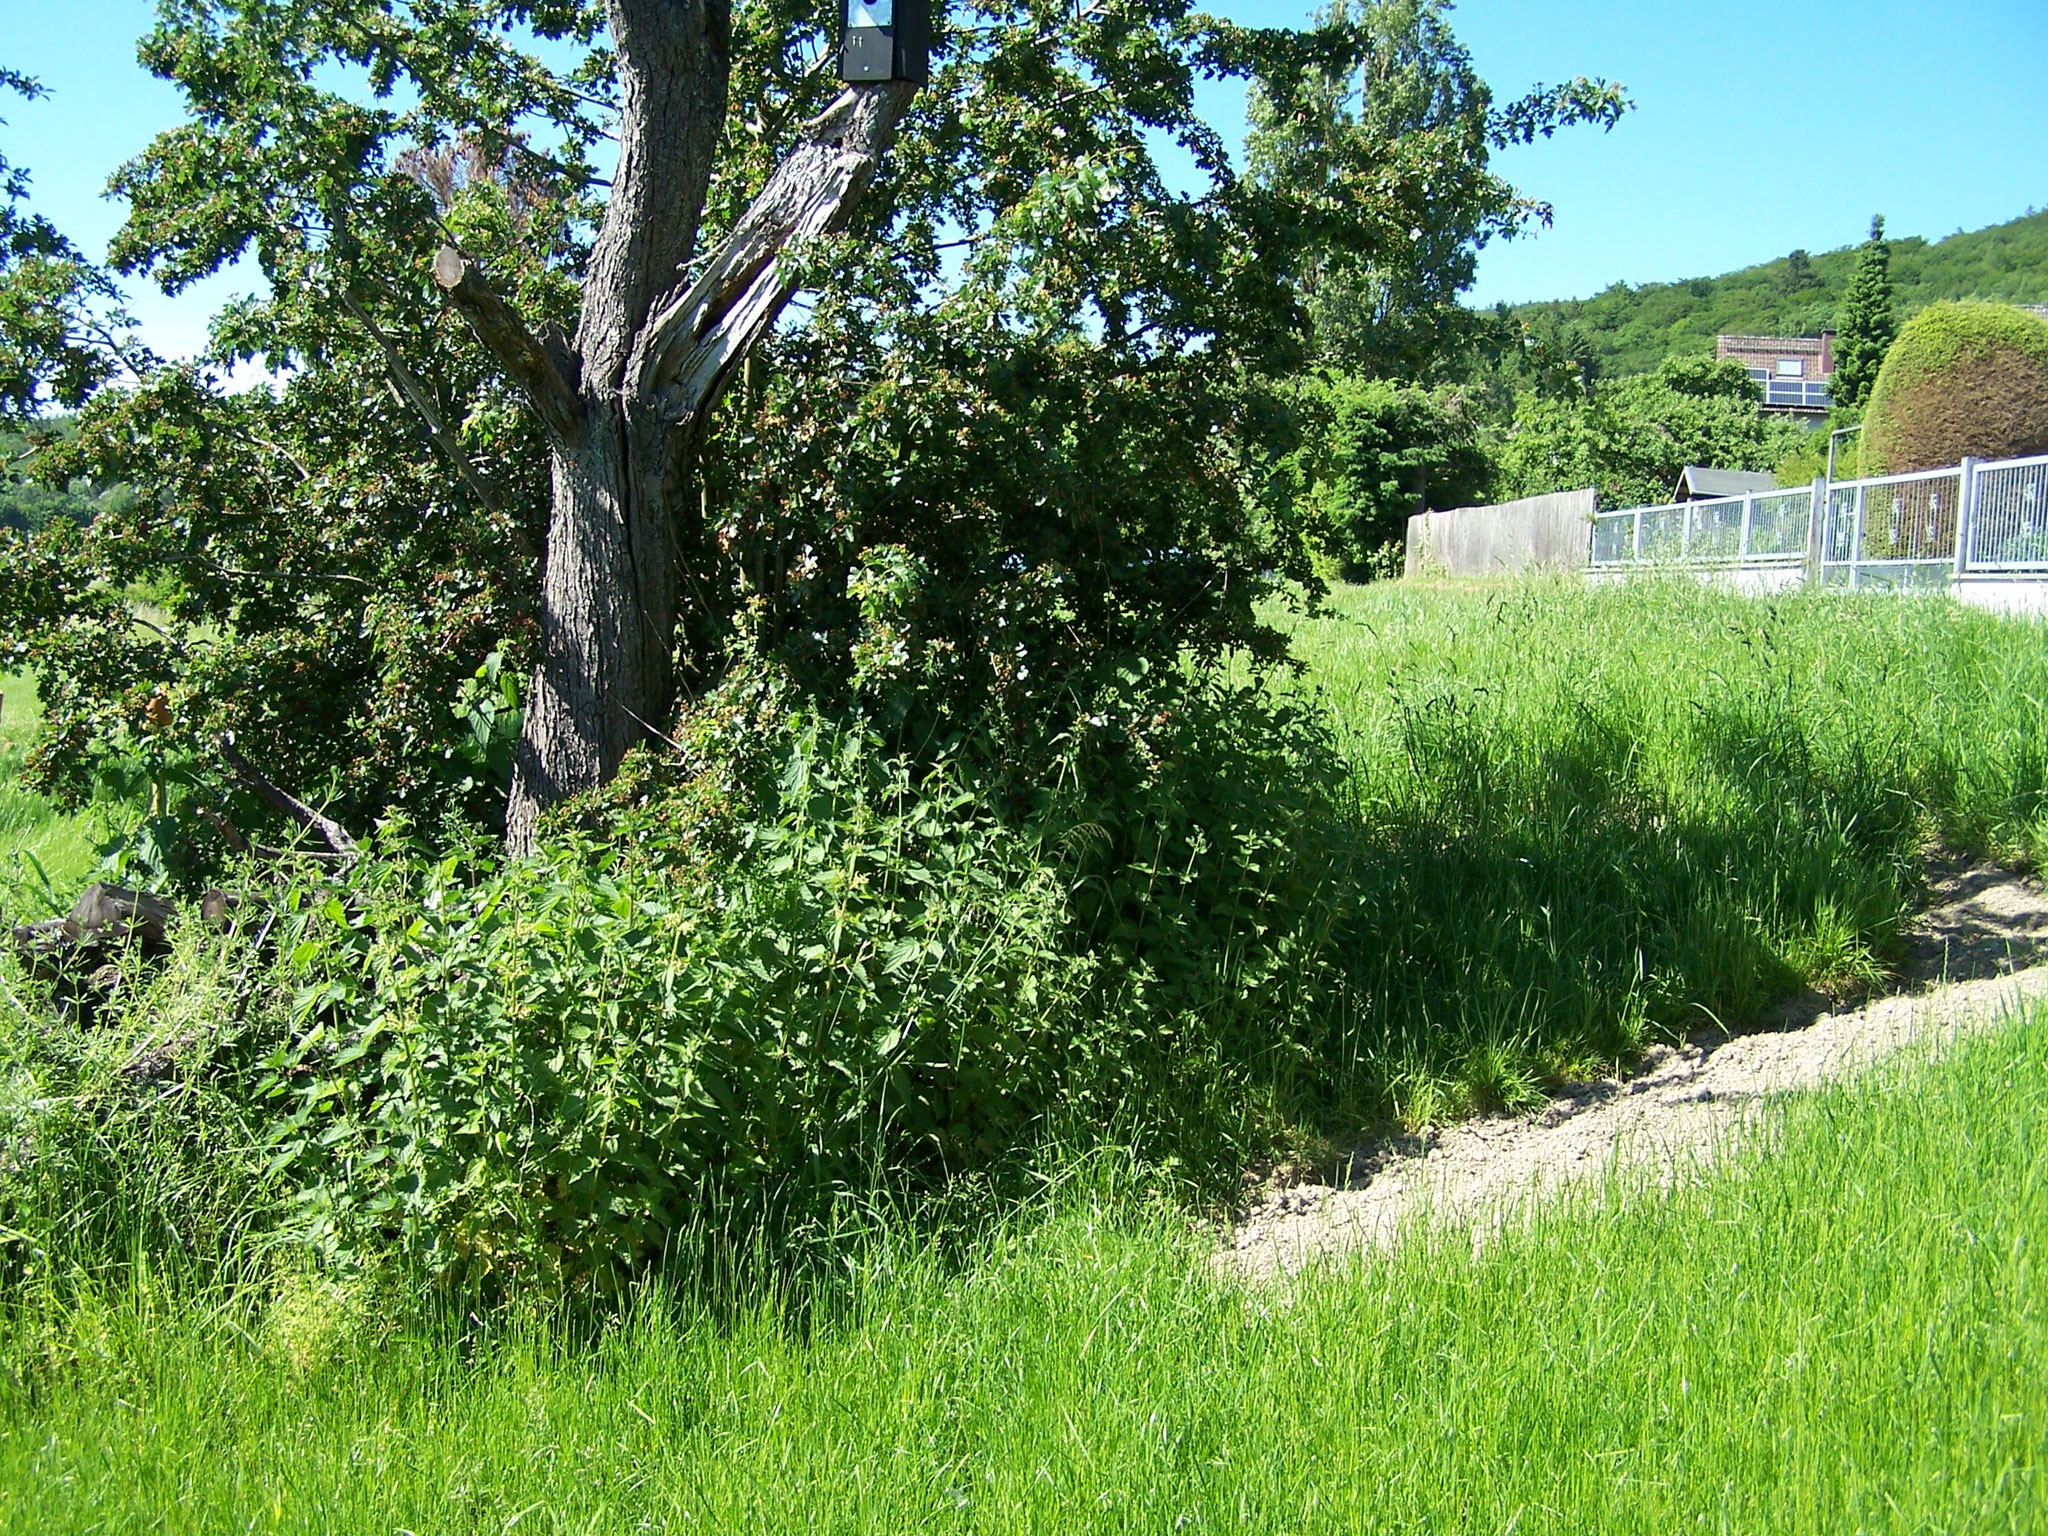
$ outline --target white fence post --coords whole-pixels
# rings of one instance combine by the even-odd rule
[[[1979,462],[1975,457],[1966,455],[1961,459],[1956,525],[1956,544],[1954,562],[1954,575],[1960,579],[1968,570],[1971,553],[1970,544],[1976,514]]]
[[[1818,586],[1821,581],[1826,523],[1830,505],[1829,483],[1825,475],[1818,475],[1813,483],[1809,514],[1809,528],[1807,538],[1807,581]]]
[[[1860,565],[1865,509],[1865,486],[1857,485],[1853,512],[1852,535],[1852,545],[1850,553],[1850,589],[1855,590],[1860,586]]]
[[[1634,563],[1640,564],[1642,560],[1642,548],[1644,509],[1639,506],[1634,510],[1633,555]]]
[[[1754,504],[1754,493],[1745,493],[1743,500],[1743,511],[1738,558],[1738,566],[1747,566],[1751,551]]]

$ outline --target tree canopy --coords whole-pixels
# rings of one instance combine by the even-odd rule
[[[1147,664],[1236,647],[1277,655],[1258,604],[1288,581],[1311,585],[1315,533],[1267,468],[1292,426],[1256,386],[1305,357],[1304,301],[1323,272],[1377,273],[1426,332],[1481,241],[1541,214],[1485,169],[1488,149],[1619,112],[1619,90],[1583,79],[1495,107],[1430,5],[1333,12],[1305,31],[1239,28],[1168,0],[1085,7],[979,0],[945,18],[928,87],[906,104],[845,222],[786,244],[773,271],[797,307],[728,362],[736,387],[679,442],[644,515],[672,570],[625,610],[654,625],[674,697],[623,698],[636,740],[685,735],[675,719],[764,668],[836,707],[871,712],[904,742],[981,741],[998,760],[1060,733]],[[33,771],[53,792],[83,794],[99,762],[137,748],[196,763],[223,728],[299,790],[361,823],[389,811],[492,819],[504,804],[505,754],[477,749],[479,698],[547,667],[559,619],[546,583],[563,569],[563,431],[550,420],[549,370],[587,392],[608,343],[590,331],[589,288],[632,244],[606,238],[636,162],[600,163],[638,101],[696,54],[634,53],[634,5],[350,2],[312,8],[236,0],[165,7],[141,57],[185,96],[187,120],[151,143],[117,178],[132,213],[112,252],[119,270],[176,289],[251,253],[269,291],[220,315],[208,356],[94,398],[44,473],[134,485],[133,504],[6,544],[0,635],[41,680],[48,721]],[[641,281],[643,316],[703,276],[778,172],[832,123],[831,42],[811,8],[750,4],[701,12],[727,59],[730,94],[703,174],[701,227],[662,235],[681,265]],[[1268,121],[1302,128],[1240,176],[1193,104],[1202,77],[1249,79]],[[270,388],[228,393],[222,370],[255,359],[272,369]],[[1196,168],[1184,191],[1160,169],[1167,145]],[[1344,104],[1354,80],[1378,81],[1362,117]],[[159,614],[143,625],[123,595],[141,586]]]
[[[1497,493],[1504,498],[1592,486],[1609,507],[1654,504],[1669,500],[1681,469],[1690,464],[1769,471],[1805,441],[1806,429],[1758,410],[1762,391],[1735,359],[1683,358],[1667,362],[1656,374],[1623,379],[1596,389],[1590,397],[1525,398],[1517,404],[1515,428],[1501,447]]]
[[[126,319],[116,304],[112,282],[46,217],[29,209],[29,170],[0,157],[0,424],[26,424],[54,407],[76,407],[125,364],[140,361],[139,350],[122,329]],[[9,93],[31,100],[45,94],[37,79],[0,66],[0,99]]]
[[[1450,26],[1448,0],[1334,0],[1317,17],[1322,29],[1349,37],[1350,48],[1318,60],[1281,91],[1260,80],[1249,94],[1248,170],[1256,183],[1289,196],[1303,212],[1321,215],[1327,235],[1303,254],[1296,277],[1320,360],[1374,377],[1427,378],[1459,365],[1465,348],[1495,319],[1461,305],[1485,245],[1550,221],[1550,206],[1524,195],[1491,168],[1491,152],[1551,134],[1566,123],[1589,122],[1611,128],[1628,106],[1619,88],[1582,78],[1499,105]],[[1411,223],[1375,227],[1356,220],[1361,191],[1377,178],[1427,189]]]

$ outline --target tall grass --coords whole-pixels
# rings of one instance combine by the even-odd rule
[[[1344,589],[1294,636],[1306,671],[1292,686],[1316,696],[1335,729],[1355,835],[1348,969],[1304,1114],[1354,1124],[1390,1110],[1411,1122],[1533,1099],[1547,1081],[1603,1070],[1654,1033],[1678,1033],[1714,1020],[1739,1027],[1803,985],[1844,996],[1874,984],[1897,959],[1897,938],[1916,901],[1928,843],[2037,864],[2048,854],[2048,636],[2039,624],[1996,618],[1946,602],[1806,593],[1762,602],[1681,582],[1592,590],[1562,583],[1455,587],[1390,584]]]
[[[88,820],[60,813],[48,800],[19,786],[21,767],[40,717],[36,692],[30,678],[0,674],[0,917],[15,920],[47,916],[52,905],[65,905],[97,861]]]
[[[302,1282],[266,1313],[151,1282],[12,1315],[0,1344],[0,1527],[44,1531],[1130,1531],[2013,1531],[2037,1529],[2048,1502],[2048,1302],[2035,1259],[2048,1235],[2048,1016],[2037,1012],[1939,1062],[1793,1104],[1731,1164],[1667,1196],[1620,1175],[1594,1200],[1537,1210],[1479,1252],[1454,1232],[1275,1289],[1247,1290],[1214,1275],[1203,1240],[1165,1221],[1072,1206],[1041,1225],[1022,1220],[963,1268],[947,1270],[910,1240],[877,1243],[834,1305],[801,1322],[773,1297],[722,1310],[652,1300],[592,1337],[532,1326],[392,1325],[369,1296]]]

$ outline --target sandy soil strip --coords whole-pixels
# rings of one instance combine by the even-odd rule
[[[1417,1222],[1488,1224],[1527,1199],[1603,1176],[1611,1161],[1657,1165],[1667,1178],[1712,1158],[1760,1107],[1774,1097],[1848,1078],[1915,1040],[1949,1038],[1993,1022],[2022,1000],[2048,996],[2048,897],[2037,884],[1994,868],[1945,864],[1934,867],[1934,900],[1912,933],[1905,990],[1852,1010],[1831,1013],[1817,996],[1796,1000],[1779,1011],[1770,1027],[1751,1033],[1702,1032],[1682,1047],[1653,1048],[1626,1080],[1577,1085],[1535,1113],[1469,1122],[1425,1135],[1393,1138],[1362,1150],[1342,1185],[1303,1183],[1265,1189],[1229,1233],[1218,1263],[1251,1279],[1285,1272],[1362,1247],[1386,1247]]]

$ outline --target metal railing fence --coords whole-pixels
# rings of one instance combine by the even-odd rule
[[[1965,544],[1964,569],[2015,571],[2048,571],[2048,455],[1976,466]]]
[[[2025,575],[2048,572],[2048,455],[1989,463],[1967,459],[1957,467],[1847,481],[1817,480],[1812,487],[1596,513],[1591,533],[1590,565],[1598,570],[1657,565],[1756,568],[1808,565],[1820,583],[1855,588],[1918,588],[1940,585],[1962,575]]]
[[[1806,559],[1815,495],[1809,487],[1595,514],[1591,563],[1596,567],[1659,564],[1736,565],[1798,564]]]
[[[1852,587],[1917,587],[1943,584],[1953,576],[1967,469],[1959,468],[1830,484],[1819,562],[1822,584]]]

